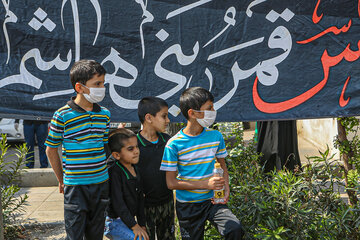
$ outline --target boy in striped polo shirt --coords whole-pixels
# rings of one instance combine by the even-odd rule
[[[76,240],[85,238],[89,240],[93,239],[96,240],[103,238],[105,219],[105,209],[108,204],[108,173],[106,163],[106,157],[104,146],[108,142],[108,138],[110,118],[110,112],[96,103],[103,100],[105,95],[104,78],[106,71],[100,64],[92,60],[80,60],[73,65],[70,71],[70,80],[77,94],[64,106],[55,112],[51,121],[49,133],[46,142],[46,154],[58,180],[60,193],[64,193],[64,209],[65,227],[67,235],[67,239]],[[58,148],[62,143],[62,162],[58,153]]]
[[[214,97],[209,91],[199,87],[193,87],[185,90],[180,97],[180,107],[182,114],[187,118],[187,125],[169,140],[165,148],[160,170],[166,171],[166,178],[168,189],[176,189],[176,211],[179,222],[182,239],[190,239],[192,240],[203,239],[205,222],[208,220],[216,226],[221,235],[228,239],[242,239],[243,231],[240,222],[236,217],[229,209],[226,204],[229,197],[229,183],[227,167],[224,159],[227,155],[223,138],[220,132],[207,128],[215,122],[216,112],[213,105]],[[211,200],[213,196],[213,190],[219,190],[225,187],[225,195],[226,201],[222,204],[214,204]],[[217,160],[224,171],[224,178],[212,176],[214,165]]]

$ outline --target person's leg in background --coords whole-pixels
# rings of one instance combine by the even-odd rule
[[[35,124],[35,129],[36,137],[38,145],[39,151],[40,164],[40,168],[47,168],[48,166],[48,161],[45,150],[46,150],[45,143],[48,133],[48,124],[46,123],[42,123],[40,124]]]
[[[28,153],[26,155],[26,167],[30,168],[34,168],[34,151],[35,139],[34,124],[32,123],[26,123],[24,122],[23,126],[26,145],[28,149]]]

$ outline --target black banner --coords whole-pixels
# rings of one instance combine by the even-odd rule
[[[3,0],[0,6],[0,94],[0,116],[15,116],[27,119],[40,118],[49,119],[55,110],[62,106],[75,94],[69,79],[69,70],[75,61],[81,59],[93,59],[103,64],[108,73],[106,77],[107,96],[101,104],[112,112],[112,121],[137,121],[137,104],[141,98],[149,95],[161,97],[168,102],[171,121],[183,121],[178,107],[180,93],[189,86],[201,86],[211,91],[215,97],[215,107],[218,111],[217,121],[236,121],[315,118],[358,115],[360,111],[360,68],[359,64],[360,50],[360,11],[359,2],[354,0],[314,1],[255,0],[251,1],[187,0],[124,0],[90,1],[66,0],[59,1],[29,0]]]

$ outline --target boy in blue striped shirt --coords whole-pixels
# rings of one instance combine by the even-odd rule
[[[185,90],[180,97],[180,107],[182,114],[187,118],[187,125],[169,140],[165,148],[163,158],[160,169],[166,172],[166,178],[168,189],[176,189],[176,211],[179,222],[182,239],[190,239],[192,240],[203,239],[205,222],[208,220],[216,226],[221,235],[228,239],[242,239],[243,231],[240,222],[236,217],[229,209],[226,204],[229,197],[229,183],[227,167],[224,159],[227,155],[224,140],[220,132],[207,128],[215,122],[216,114],[213,104],[214,100],[213,95],[208,91],[199,87],[193,87]],[[225,187],[225,197],[226,201],[222,204],[214,204],[211,200],[213,196],[213,190],[219,190]],[[216,161],[220,163],[224,173],[224,177],[212,177],[214,166]]]
[[[110,112],[105,108],[97,104],[104,98],[105,94],[104,80],[105,70],[100,64],[92,60],[80,60],[73,65],[70,71],[70,80],[77,94],[64,106],[55,112],[51,121],[49,133],[45,145],[47,146],[46,153],[52,167],[59,182],[59,191],[64,194],[64,209],[65,227],[67,235],[67,239],[76,240],[85,238],[88,240],[92,239],[97,240],[103,238],[105,219],[105,210],[108,204],[108,172],[106,164],[106,157],[104,146],[108,142],[108,138],[110,119]],[[58,148],[62,143],[62,161],[58,153]]]

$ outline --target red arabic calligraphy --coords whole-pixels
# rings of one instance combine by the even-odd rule
[[[349,76],[346,81],[343,87],[339,100],[339,104],[341,107],[345,107],[348,103],[350,99],[350,97],[348,97],[345,101],[344,97],[345,91],[347,87],[348,83],[350,79],[350,76]]]
[[[344,51],[338,55],[334,56],[329,56],[327,50],[325,49],[321,58],[322,65],[324,74],[323,80],[313,87],[307,91],[291,99],[281,102],[274,103],[264,102],[259,95],[257,87],[258,83],[258,78],[256,77],[253,87],[253,100],[256,107],[259,110],[266,113],[279,113],[288,110],[297,106],[303,103],[308,100],[320,91],[326,84],[328,80],[330,68],[340,63],[343,59],[349,62],[353,62],[357,60],[360,56],[360,41],[358,41],[358,50],[353,52],[350,48],[350,44],[348,44]],[[345,85],[343,90],[344,92],[346,87]],[[347,101],[350,99],[348,97]]]
[[[347,24],[346,24],[341,28],[340,29],[335,26],[329,27],[329,28],[314,36],[308,39],[300,41],[297,41],[297,43],[302,44],[306,44],[311,42],[327,34],[332,32],[333,33],[336,35],[337,35],[343,32],[347,32],[351,26],[352,23],[351,18]]]
[[[322,0],[318,0],[318,1],[313,12],[312,21],[316,24],[322,19],[323,15],[322,13],[319,17],[317,14],[317,11],[320,3],[321,1]]]
[[[315,40],[329,33],[333,33],[336,35],[337,35],[343,32],[347,32],[350,28],[352,24],[351,18],[347,24],[346,24],[341,28],[340,29],[335,26],[332,26],[316,35],[308,39],[300,41],[297,41],[298,44],[306,44]],[[313,12],[312,19],[313,23],[317,24],[322,18],[323,17],[323,13],[322,12],[320,16],[317,15],[318,8],[320,4],[321,0],[318,0]],[[358,0],[358,11],[360,17],[360,0]]]

